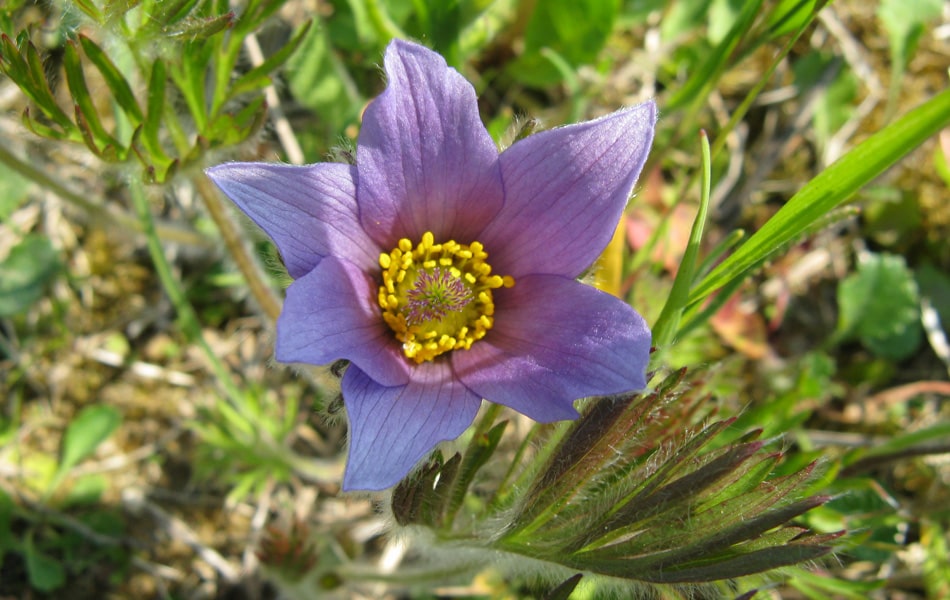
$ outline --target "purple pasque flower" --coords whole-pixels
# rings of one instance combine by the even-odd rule
[[[650,102],[594,120],[530,135],[500,154],[480,120],[473,87],[437,54],[417,44],[394,39],[384,54],[388,88],[365,109],[354,165],[325,163],[303,166],[257,163],[228,163],[207,170],[209,177],[274,240],[293,279],[277,324],[276,359],[282,362],[325,364],[342,358],[351,361],[341,383],[350,429],[350,449],[343,484],[345,490],[380,490],[394,485],[439,442],[456,438],[471,424],[483,398],[510,407],[541,423],[577,417],[573,402],[583,397],[644,389],[651,335],[642,317],[622,301],[576,280],[608,244],[648,154],[655,126],[655,105]]]

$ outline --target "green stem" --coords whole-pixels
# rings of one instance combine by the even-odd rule
[[[348,580],[363,582],[372,581],[383,583],[407,585],[443,581],[453,577],[473,574],[486,565],[487,561],[473,561],[469,562],[463,562],[452,567],[427,569],[403,569],[390,573],[382,573],[371,568],[349,567],[345,565],[337,570],[337,574]]]
[[[491,429],[502,409],[501,405],[494,403],[490,403],[473,431],[473,439],[476,439],[480,436],[486,433]]]
[[[489,506],[489,513],[497,512],[508,507],[511,500],[517,498],[517,491],[528,489],[536,480],[543,469],[547,466],[548,462],[571,427],[571,422],[563,421],[555,424],[534,424],[519,447],[510,467],[499,484]],[[521,466],[521,461],[530,448],[538,445],[538,437],[543,434],[548,436],[540,441],[540,446],[527,464]],[[583,408],[578,409],[583,413]]]
[[[157,233],[146,193],[141,182],[133,178],[129,187],[134,205],[147,241],[147,248],[162,285],[177,313],[182,331],[191,342],[197,344],[205,356],[218,382],[225,394],[234,405],[240,407],[244,405],[242,392],[233,381],[231,374],[220,359],[215,354],[203,335],[200,322],[165,256],[162,246]]]
[[[532,447],[538,431],[542,425],[535,423],[531,427],[523,439],[510,462],[505,473],[497,484],[495,491],[488,504],[488,513],[495,513],[507,506],[510,499],[514,497],[512,493],[518,489],[515,485],[508,484],[518,471],[519,467],[523,467],[522,462],[527,451]],[[522,468],[521,475],[528,469]]]

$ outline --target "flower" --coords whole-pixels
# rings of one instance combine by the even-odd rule
[[[440,442],[456,438],[471,424],[483,398],[512,408],[541,423],[576,418],[575,399],[644,389],[651,336],[644,319],[626,303],[576,280],[608,244],[648,154],[655,126],[655,105],[650,102],[594,120],[533,134],[499,153],[479,117],[474,88],[438,54],[414,43],[394,39],[384,57],[388,88],[365,109],[354,165],[325,163],[302,166],[258,163],[228,163],[208,169],[206,174],[274,240],[293,279],[277,322],[276,357],[280,362],[326,364],[343,358],[351,362],[340,382],[350,429],[350,448],[343,484],[344,490],[380,490],[393,486]]]

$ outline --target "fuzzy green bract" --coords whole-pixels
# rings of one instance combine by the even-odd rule
[[[354,165],[323,163],[303,166],[257,163],[228,163],[208,169],[207,175],[274,240],[293,279],[277,325],[276,356],[282,362],[324,364],[343,358],[351,362],[341,382],[352,436],[343,489],[379,490],[393,486],[440,441],[455,439],[470,425],[483,399],[506,405],[540,422],[576,418],[575,399],[644,389],[651,335],[643,318],[623,301],[576,281],[607,245],[644,165],[654,134],[655,106],[651,101],[595,120],[531,135],[500,153],[480,120],[473,87],[439,55],[419,45],[395,39],[384,54],[388,87],[365,111]],[[407,298],[442,298],[428,292],[434,281],[454,294],[453,301],[406,310]]]

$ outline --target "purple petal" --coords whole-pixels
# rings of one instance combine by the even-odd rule
[[[332,255],[344,258],[366,270],[376,268],[380,250],[361,228],[355,195],[356,168],[348,165],[329,163],[299,166],[257,163],[228,163],[207,169],[206,173],[242,210],[274,240],[292,277],[299,278],[314,268],[323,257]]]
[[[533,273],[559,274],[573,279],[593,262],[609,242],[646,159],[652,142],[655,122],[655,104],[650,102],[595,120],[538,133],[521,140],[501,154],[500,159],[506,194],[505,204],[492,223],[478,238],[484,245],[494,272],[515,276]]]
[[[342,389],[350,426],[350,446],[343,484],[343,490],[381,490],[395,485],[427,454],[440,442],[456,438],[471,424],[482,400],[454,379],[449,361],[436,361],[414,366],[407,386],[384,387],[353,366],[347,370],[342,381]]]
[[[383,247],[395,246],[399,238],[407,237],[416,243],[426,231],[432,231],[437,242],[454,239],[464,244],[472,241],[502,206],[503,194],[496,147],[480,120],[473,87],[439,55],[419,45],[394,39],[386,51],[385,66],[388,77],[388,88],[366,108],[358,143],[357,160],[359,175],[358,191],[363,227]]]
[[[398,343],[382,318],[377,303],[378,283],[351,263],[332,257],[326,257],[311,271],[290,285],[282,311],[277,322],[276,359],[282,362],[296,362],[321,365],[340,359],[348,359],[378,382],[387,385],[403,385],[409,379],[409,366]]]
[[[533,275],[518,279],[514,288],[497,290],[494,328],[482,340],[475,342],[469,350],[453,352],[452,358],[457,376],[471,390],[485,399],[508,406],[540,422],[574,418],[578,415],[572,405],[578,398],[640,390],[646,387],[645,371],[649,357],[651,334],[643,318],[624,302],[599,290],[559,276]]]

